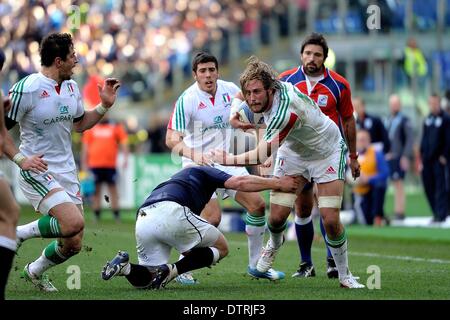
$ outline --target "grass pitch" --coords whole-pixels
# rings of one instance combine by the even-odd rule
[[[313,259],[316,269],[317,277],[308,279],[290,278],[297,268],[299,256],[296,241],[289,241],[284,244],[274,264],[274,268],[286,272],[286,279],[276,282],[264,280],[254,280],[246,275],[247,259],[247,241],[244,233],[226,233],[230,248],[230,255],[214,267],[195,271],[199,284],[192,286],[185,286],[172,282],[163,290],[158,291],[138,290],[131,287],[125,278],[120,277],[105,281],[101,279],[100,274],[103,265],[116,254],[119,249],[128,251],[132,262],[136,262],[134,231],[134,212],[123,212],[124,221],[118,225],[113,221],[109,212],[104,212],[104,220],[96,224],[92,218],[92,214],[88,211],[86,215],[86,225],[84,243],[81,253],[47,272],[59,292],[50,294],[37,291],[32,285],[20,278],[20,273],[25,264],[37,258],[41,251],[52,240],[30,239],[24,243],[16,256],[10,276],[6,293],[7,299],[28,300],[95,300],[99,299],[116,300],[164,299],[169,300],[304,300],[356,299],[371,300],[396,299],[422,299],[437,300],[450,299],[450,231],[442,229],[382,227],[374,228],[359,226],[348,226],[347,230],[349,239],[349,260],[352,273],[361,277],[361,282],[367,285],[367,280],[372,283],[370,270],[378,267],[380,271],[380,289],[347,290],[339,288],[338,282],[327,278],[325,272],[325,247],[318,230],[313,246]],[[81,289],[69,289],[73,270],[69,266],[78,266],[81,273],[80,280]],[[25,223],[40,217],[25,207],[22,211],[20,223]],[[171,255],[174,262],[179,256],[174,250]]]

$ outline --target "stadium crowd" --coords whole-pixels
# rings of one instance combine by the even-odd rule
[[[181,66],[186,76],[190,76],[190,53],[200,48],[207,49],[213,42],[218,41],[220,46],[220,59],[222,63],[227,63],[230,54],[229,39],[231,31],[239,34],[241,51],[252,51],[247,39],[255,34],[256,30],[261,29],[261,43],[270,42],[270,29],[269,18],[274,18],[280,27],[280,33],[287,33],[288,0],[275,1],[201,0],[170,0],[148,1],[144,0],[122,1],[75,1],[65,0],[15,1],[9,0],[0,2],[0,47],[4,48],[7,57],[4,71],[7,75],[3,84],[5,88],[15,81],[38,70],[40,65],[38,48],[40,40],[48,33],[54,31],[66,31],[70,28],[74,35],[74,42],[82,72],[82,77],[101,69],[105,76],[117,75],[123,80],[122,95],[131,95],[134,89],[151,93],[158,73],[170,85],[173,80],[173,69],[175,65]],[[80,18],[78,27],[77,21],[78,13]]]

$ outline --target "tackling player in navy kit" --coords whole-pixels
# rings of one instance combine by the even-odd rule
[[[155,188],[138,210],[136,225],[136,235],[137,249],[139,264],[133,264],[129,262],[129,256],[127,252],[121,251],[109,262],[102,269],[102,279],[108,280],[115,276],[125,276],[134,287],[140,288],[161,289],[178,275],[186,272],[213,265],[228,254],[228,247],[226,239],[218,229],[199,216],[217,188],[223,188],[249,192],[253,192],[271,189],[283,192],[294,192],[299,186],[299,178],[287,176],[280,178],[265,178],[252,175],[234,176],[212,167],[199,166],[197,167],[186,167]],[[172,247],[184,255],[182,259],[172,264],[168,264],[170,253]]]

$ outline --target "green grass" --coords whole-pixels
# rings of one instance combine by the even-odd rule
[[[298,251],[296,243],[292,241],[286,242],[279,254],[275,263],[275,268],[286,272],[287,279],[276,282],[261,280],[253,280],[245,274],[247,263],[247,243],[245,235],[234,233],[226,234],[230,248],[230,255],[211,269],[207,268],[194,272],[200,283],[194,286],[182,286],[173,282],[162,291],[143,291],[132,288],[125,278],[119,277],[104,282],[100,277],[100,272],[105,262],[116,254],[118,249],[127,250],[130,254],[132,262],[136,261],[133,214],[130,210],[126,215],[124,223],[118,224],[113,222],[109,212],[104,212],[105,220],[98,224],[93,223],[91,212],[87,213],[84,244],[82,252],[65,263],[48,271],[49,276],[60,292],[51,294],[40,293],[29,283],[20,278],[20,272],[26,263],[35,259],[50,240],[30,239],[23,244],[16,257],[10,276],[6,294],[8,299],[52,299],[79,300],[111,299],[124,300],[154,299],[183,300],[187,299],[202,300],[216,299],[221,300],[263,299],[261,300],[350,299],[377,300],[382,299],[424,299],[437,300],[450,298],[450,272],[450,231],[441,229],[397,228],[392,227],[374,228],[351,226],[347,228],[349,239],[349,259],[352,273],[361,277],[361,281],[365,284],[370,275],[366,269],[373,264],[381,269],[381,290],[345,290],[338,287],[337,281],[327,279],[325,273],[325,251],[323,240],[317,236],[313,245],[313,258],[316,267],[317,277],[308,279],[290,278],[298,265]],[[69,265],[78,265],[81,270],[81,290],[70,290],[65,286],[69,276],[66,272]],[[28,222],[38,217],[28,208],[24,208],[20,223]],[[179,255],[173,250],[171,259],[176,260]]]

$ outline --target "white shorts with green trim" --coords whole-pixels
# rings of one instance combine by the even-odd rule
[[[299,155],[287,148],[281,147],[278,151],[274,171],[274,175],[278,177],[288,175],[301,175],[309,181],[313,178],[315,183],[324,183],[336,180],[344,180],[344,176],[346,163],[346,152],[347,148],[342,139],[340,144],[336,149],[336,151],[324,159],[307,161],[302,159]]]
[[[137,218],[135,230],[138,259],[140,265],[152,266],[169,263],[171,248],[175,248],[180,253],[184,253],[196,247],[212,247],[222,233],[218,229],[199,216],[193,213],[190,209],[172,201],[161,201],[140,209]]]
[[[49,171],[37,174],[31,171],[20,170],[19,175],[19,185],[24,195],[30,202],[37,212],[42,199],[52,190],[58,188],[64,189],[75,205],[82,204],[82,198],[80,190],[80,185],[76,170],[65,173],[54,173]]]

